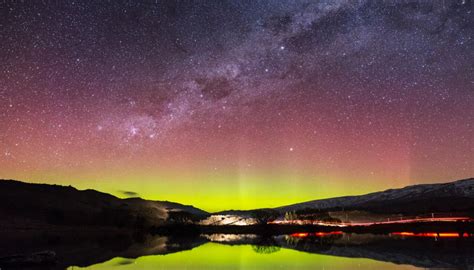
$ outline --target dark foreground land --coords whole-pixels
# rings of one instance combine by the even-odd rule
[[[472,269],[474,265],[474,222],[425,222],[424,223],[392,224],[365,226],[334,227],[307,225],[286,225],[268,224],[244,226],[211,226],[183,225],[166,225],[143,230],[116,229],[112,227],[92,228],[85,227],[81,229],[60,227],[50,230],[29,229],[0,231],[0,269],[64,269],[70,266],[88,266],[107,261],[117,257],[133,259],[149,255],[163,255],[192,249],[209,242],[227,245],[250,245],[255,246],[254,250],[266,252],[283,248],[318,254],[357,258],[367,258],[382,261],[428,268],[453,268]]]
[[[279,235],[239,234],[210,233],[181,235],[177,234],[163,235],[144,234],[115,231],[72,231],[54,232],[21,231],[17,232],[0,232],[0,268],[5,269],[64,269],[71,266],[79,266],[84,267],[107,261],[117,257],[133,259],[143,256],[154,255],[164,255],[189,250],[210,242],[226,245],[252,245],[255,252],[269,253],[284,249],[291,249],[309,253],[355,258],[367,258],[380,261],[412,265],[417,267],[471,269],[474,265],[474,238],[470,235],[463,237],[450,236],[437,238],[432,236],[426,237],[407,237],[398,235],[357,233],[327,232],[296,233]]]
[[[358,257],[405,264],[428,268],[458,268],[473,269],[474,262],[474,178],[443,184],[411,186],[406,188],[363,195],[314,201],[271,209],[210,213],[188,205],[164,201],[149,201],[138,198],[122,199],[93,190],[80,191],[72,187],[26,183],[12,180],[0,180],[0,269],[39,267],[49,269],[63,269],[69,266],[86,266],[109,260],[116,257],[133,258],[148,255],[167,254],[191,249],[209,242],[225,244],[247,244],[265,247],[287,248],[313,253],[350,257]],[[393,217],[405,217],[390,223],[373,220],[393,220]],[[227,221],[249,222],[238,227]],[[371,221],[363,226],[357,218]],[[324,221],[327,225],[313,225],[315,221]]]

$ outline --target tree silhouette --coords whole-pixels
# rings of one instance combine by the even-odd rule
[[[273,221],[277,218],[278,218],[279,213],[277,211],[269,209],[260,209],[253,212],[253,218],[255,219],[256,223],[262,225],[262,224],[266,224],[269,222]]]
[[[177,223],[190,223],[192,222],[194,217],[193,216],[191,213],[184,211],[169,211],[168,214],[169,217],[168,218],[170,222]]]

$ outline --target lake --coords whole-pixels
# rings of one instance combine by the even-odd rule
[[[471,238],[406,237],[401,236],[355,235],[294,235],[264,237],[255,235],[222,235],[202,236],[192,239],[167,237],[163,238],[147,239],[141,246],[132,247],[130,255],[135,256],[141,252],[146,255],[134,257],[128,256],[118,256],[109,260],[83,267],[68,267],[70,269],[246,269],[400,269],[447,268],[472,268],[473,262],[473,242]]]

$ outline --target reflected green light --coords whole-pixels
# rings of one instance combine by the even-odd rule
[[[357,259],[323,255],[307,253],[288,249],[282,249],[276,252],[268,254],[262,254],[256,253],[251,245],[241,245],[229,246],[213,243],[208,243],[195,249],[166,255],[156,255],[140,257],[132,261],[122,258],[115,258],[109,261],[84,268],[97,270],[118,269],[122,270],[133,269],[259,269],[269,269],[273,270],[278,269],[358,269],[418,269],[414,267],[403,265],[398,265],[365,259]]]

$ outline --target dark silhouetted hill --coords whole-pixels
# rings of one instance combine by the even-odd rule
[[[179,222],[185,223],[209,213],[193,207],[167,201],[149,201],[138,198],[120,199],[112,195],[92,190],[78,190],[72,187],[43,184],[34,184],[11,180],[0,180],[0,217],[1,221],[0,228],[26,229],[31,228],[51,228],[51,226],[84,227],[89,227],[107,226],[121,228],[134,228],[138,229],[169,224],[174,222],[173,217],[180,217]]]
[[[470,212],[474,210],[474,178],[471,178],[452,182],[439,184],[424,184],[409,186],[398,189],[394,189],[357,196],[349,196],[318,200],[301,203],[275,208],[280,212],[284,212],[308,209],[315,209],[321,211],[359,210],[368,212],[389,214],[391,213],[420,214],[434,212]]]

